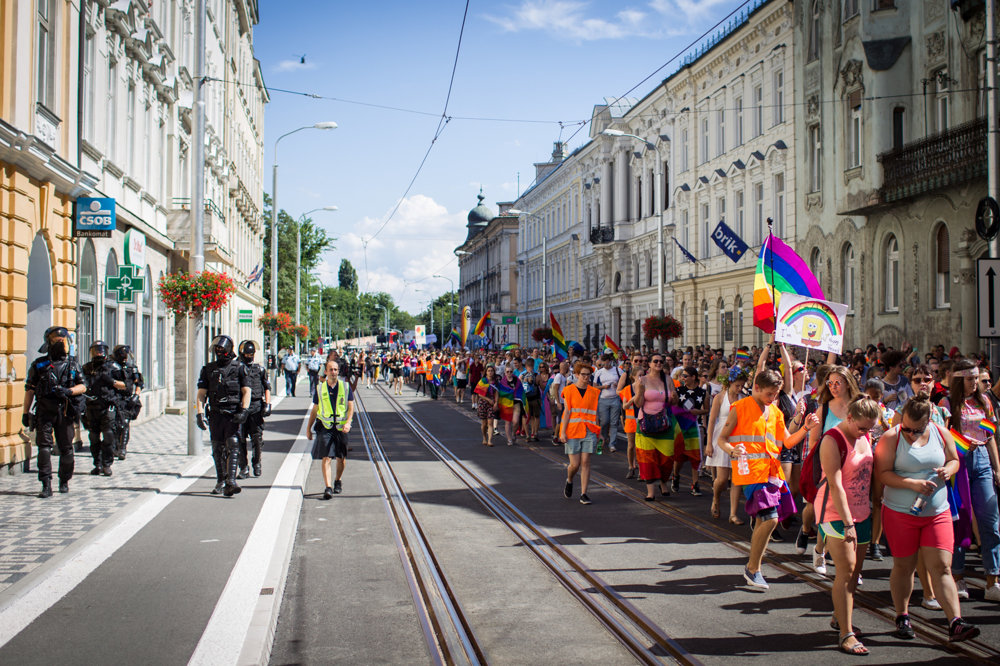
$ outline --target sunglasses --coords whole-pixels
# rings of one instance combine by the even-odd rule
[[[926,426],[923,428],[911,428],[900,426],[900,432],[912,435],[915,437],[921,436],[926,430]]]
[[[911,379],[911,383],[928,384],[932,382],[932,378],[928,377],[919,377],[915,376]]]
[[[592,374],[590,371],[582,371],[579,373],[577,373],[581,376],[588,376]]]
[[[651,363],[658,364],[662,364],[664,360],[660,359],[654,359],[649,362]]]
[[[804,367],[802,366],[798,366],[793,369],[793,374],[798,374],[804,372]]]
[[[827,386],[834,387],[843,387],[844,385],[843,381],[835,380],[833,381],[827,381]]]

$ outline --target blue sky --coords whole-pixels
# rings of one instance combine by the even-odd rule
[[[278,205],[295,216],[314,208],[336,204],[338,212],[316,212],[312,218],[338,239],[318,272],[323,281],[335,285],[337,267],[344,256],[356,266],[363,291],[387,291],[404,310],[417,313],[429,299],[450,289],[447,281],[430,277],[436,272],[458,281],[458,269],[452,250],[466,238],[466,216],[482,186],[487,203],[496,213],[496,202],[515,199],[531,182],[535,163],[549,159],[554,140],[568,140],[570,151],[588,140],[588,127],[580,125],[603,98],[623,95],[743,2],[736,0],[655,0],[644,2],[555,0],[471,1],[447,114],[452,117],[438,137],[407,197],[401,199],[435,135],[444,106],[465,5],[464,0],[338,2],[262,0],[254,47],[267,85],[337,99],[319,99],[273,91],[265,112],[265,190],[270,193],[274,143],[279,135],[304,125],[333,120],[340,126],[332,131],[307,130],[281,140],[279,154]],[[673,62],[630,94],[641,98],[677,67]],[[399,209],[378,235],[372,238],[398,203]],[[421,111],[412,113],[368,105]]]

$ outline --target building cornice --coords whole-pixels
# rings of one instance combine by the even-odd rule
[[[57,191],[67,194],[72,199],[93,191],[99,179],[95,176],[70,164],[60,157],[55,150],[33,135],[21,132],[15,127],[0,119],[0,160],[21,168],[30,176],[40,181],[51,182],[55,185]]]

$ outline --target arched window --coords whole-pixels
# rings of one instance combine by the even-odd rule
[[[938,227],[935,238],[936,257],[935,272],[935,308],[950,308],[950,239],[946,224],[942,222]]]
[[[727,338],[726,315],[725,304],[723,299],[719,299],[717,306],[719,317],[718,347],[724,349]]]
[[[650,255],[647,255],[647,286],[653,286],[653,272],[652,259]]]
[[[153,304],[153,292],[151,272],[148,265],[144,273],[144,289],[141,302],[142,314],[142,327],[140,367],[147,388],[151,387],[153,338],[152,324]]]
[[[703,333],[701,341],[702,344],[706,344],[709,339],[710,317],[707,300],[702,302],[703,318]]]
[[[77,337],[77,359],[88,359],[89,346],[94,342],[98,286],[96,256],[93,240],[87,238],[84,244],[80,259],[78,285],[78,317],[76,333]]]
[[[118,264],[114,249],[108,251],[106,262],[105,277],[104,311],[103,332],[103,341],[111,347],[115,346],[118,342],[118,309],[117,292],[107,289],[109,279],[118,276]]]
[[[856,263],[854,250],[852,243],[847,243],[843,246],[841,271],[842,281],[842,294],[843,302],[847,305],[849,313],[853,313],[855,301]]]
[[[884,311],[889,312],[899,312],[899,246],[896,237],[890,234],[886,240],[884,274],[885,279],[884,292]]]
[[[816,279],[822,284],[821,273],[822,263],[820,251],[818,247],[814,247],[810,252],[809,267]]]
[[[743,300],[741,296],[736,296],[734,303],[734,311],[736,314],[736,324],[734,334],[734,340],[735,346],[743,346],[744,318]]]
[[[807,63],[819,58],[820,42],[820,0],[813,0],[811,4],[809,16],[808,46]]]

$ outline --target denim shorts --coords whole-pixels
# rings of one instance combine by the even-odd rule
[[[565,445],[565,453],[571,455],[583,453],[593,454],[596,451],[597,437],[595,433],[588,430],[585,437],[577,439],[568,439]]]

